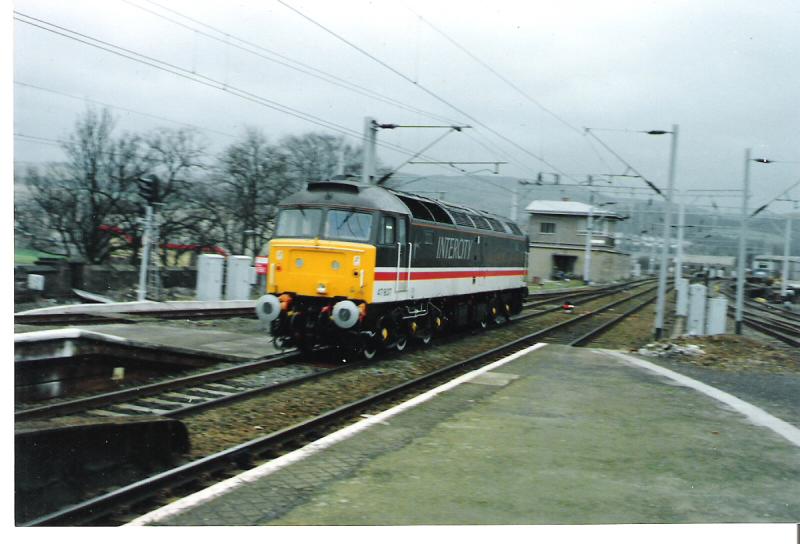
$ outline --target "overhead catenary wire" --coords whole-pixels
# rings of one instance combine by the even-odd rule
[[[609,165],[586,136],[585,132],[565,119],[533,97],[518,85],[495,69],[491,65],[480,58],[475,54],[404,3],[405,7],[421,21],[446,40],[492,74],[514,90],[527,100],[571,130],[580,135],[605,166],[610,167]]]
[[[786,189],[782,192],[761,206],[751,213],[750,217],[754,216],[765,209],[771,204],[785,195],[790,191],[799,185],[800,185],[800,180],[799,180],[793,184]]]
[[[626,166],[627,169],[633,172],[641,178],[651,189],[664,198],[667,198],[658,187],[654,183],[649,180],[637,170],[626,160],[603,141],[588,128],[584,128],[586,132],[595,139],[606,149]]]
[[[15,20],[52,33],[78,42],[157,69],[168,72],[188,80],[225,92],[260,105],[292,116],[353,138],[361,140],[362,134],[355,130],[290,107],[195,72],[191,72],[184,68],[110,43],[25,14],[15,10]],[[415,152],[396,145],[378,141],[378,146],[409,156]],[[442,165],[444,169],[450,165]]]
[[[13,135],[15,138],[24,140],[39,144],[52,146],[64,149],[65,146],[71,144],[71,142],[67,140],[30,135],[22,133],[14,132]],[[127,153],[126,156],[133,157],[145,161],[155,160],[154,156]],[[98,151],[100,155],[114,156],[116,153],[112,151]]]
[[[238,138],[235,135],[221,131],[201,126],[194,124],[176,120],[137,110],[79,96],[17,80],[13,81],[15,85],[34,89],[78,100],[99,105],[117,110],[136,114],[171,123],[185,126],[203,131],[220,135],[231,138]]]
[[[40,19],[15,11],[15,14],[31,20],[15,17],[18,21],[111,53],[196,82],[240,97],[287,114],[341,133],[360,136],[357,131],[325,120],[235,87],[196,72],[192,72],[179,66],[137,52]]]
[[[421,84],[374,55],[312,18],[283,0],[276,1],[301,17],[369,58],[406,81],[412,84],[430,96],[449,107],[499,138],[551,168],[568,177],[555,165],[524,147],[505,135],[492,128],[446,99]]]
[[[457,122],[435,113],[418,108],[378,92],[344,79],[325,71],[293,59],[248,40],[244,39],[224,30],[214,27],[166,6],[150,1],[149,3],[192,22],[222,35],[224,37],[219,37],[181,22],[138,4],[130,0],[121,0],[122,2],[202,36],[219,42],[228,47],[233,47],[258,57],[362,95],[408,111],[452,124],[458,124]],[[263,53],[274,56],[270,57]]]

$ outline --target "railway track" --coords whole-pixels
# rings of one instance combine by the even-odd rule
[[[305,382],[327,374],[340,371],[350,365],[341,365],[326,369],[317,362],[305,362],[294,349],[285,353],[246,363],[234,365],[223,369],[199,373],[126,388],[121,390],[56,402],[48,402],[40,406],[24,407],[15,412],[15,422],[72,415],[111,417],[148,415],[170,417],[179,417]],[[584,304],[650,283],[646,281],[595,289],[568,297],[573,303]],[[526,304],[523,313],[514,320],[529,319],[561,310],[560,302],[567,298],[562,294]],[[546,309],[530,311],[548,305]]]
[[[744,300],[742,321],[745,326],[794,347],[800,347],[800,314],[769,304],[761,304]],[[723,291],[730,301],[735,301],[735,295],[729,287]],[[732,304],[728,306],[728,317],[735,318],[735,309]]]
[[[238,400],[270,390],[302,382],[329,370],[322,370],[312,364],[299,362],[299,356],[294,350],[252,362],[234,365],[228,368],[179,377],[111,392],[23,409],[15,412],[15,421],[23,421],[69,415],[80,415],[116,417],[130,415],[154,415],[173,417]]]
[[[282,429],[198,459],[83,502],[26,522],[25,525],[57,525],[90,524],[104,518],[125,519],[124,509],[133,508],[131,516],[140,510],[132,505],[160,495],[166,490],[178,490],[195,482],[227,478],[233,472],[244,469],[259,460],[277,456],[286,448],[311,441],[328,432],[330,426],[361,415],[365,409],[379,409],[394,400],[431,386],[435,382],[445,381],[457,373],[462,372],[540,341],[560,328],[570,328],[572,332],[568,343],[578,345],[599,334],[642,306],[652,301],[655,287],[646,287],[593,309],[583,308],[580,316],[557,315],[550,318],[561,322],[520,335],[533,317],[541,316],[543,312],[532,312],[514,319],[511,325],[494,329],[492,334],[472,335],[472,340],[482,346],[493,344],[461,359],[440,364],[437,368],[348,402],[344,402]],[[326,389],[343,386],[335,385],[338,373],[363,372],[363,377],[379,365],[395,368],[410,367],[414,352],[382,361],[312,372],[303,381],[320,381]],[[196,383],[187,385],[209,389],[203,379],[217,379],[224,375],[217,372],[215,376],[195,377]],[[606,316],[599,322],[594,322],[589,331],[575,329],[575,323],[585,324],[602,315]],[[610,311],[634,300],[638,301],[623,312],[615,312],[613,321],[607,318]],[[257,362],[266,365],[284,364],[298,355],[286,354],[286,359]],[[449,354],[455,351],[454,347],[460,340],[444,340],[443,351]],[[213,398],[196,403],[194,412]],[[194,410],[190,409],[173,417],[184,417]],[[153,395],[154,391],[139,391],[139,394]],[[618,296],[620,289],[604,296]],[[264,388],[260,394],[270,392]]]
[[[127,311],[122,309],[115,312],[106,312],[95,305],[82,309],[77,308],[59,313],[36,314],[20,313],[14,315],[14,324],[20,324],[41,326],[54,325],[107,324],[116,323],[135,323],[148,320],[197,320],[220,319],[239,317],[249,317],[255,319],[255,301],[250,305],[235,307],[195,308],[169,308],[141,309]],[[579,288],[561,291],[533,293],[528,296],[528,300],[536,304],[546,304],[566,297],[602,293],[619,286],[602,286],[600,287]],[[631,286],[654,280],[647,279],[625,284]]]

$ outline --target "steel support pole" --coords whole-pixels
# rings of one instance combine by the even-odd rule
[[[664,213],[663,244],[661,254],[659,274],[657,294],[657,305],[655,323],[655,339],[658,340],[663,336],[666,290],[667,281],[671,226],[671,210],[674,190],[678,133],[678,125],[673,125],[671,133],[671,145],[668,184]]]
[[[683,255],[683,245],[685,222],[685,206],[683,200],[679,201],[677,243],[675,261],[675,278],[676,286],[678,280],[682,277]]]
[[[139,283],[137,293],[137,300],[141,302],[146,300],[146,286],[147,274],[150,256],[150,235],[153,213],[153,209],[151,205],[147,205],[142,240],[142,255],[140,264]]]
[[[517,223],[518,208],[519,194],[519,185],[517,184],[513,185],[512,195],[510,215],[511,222]]]
[[[362,174],[361,179],[362,183],[368,184],[372,183],[375,171],[375,155],[376,143],[377,127],[374,119],[370,117],[364,117],[364,134],[363,153]]]
[[[738,336],[742,334],[743,309],[745,277],[746,243],[748,218],[747,213],[749,193],[749,174],[751,158],[751,148],[745,149],[745,157],[743,191],[741,213],[741,220],[738,252],[735,311],[735,332]]]
[[[587,217],[586,236],[584,259],[583,279],[585,284],[589,284],[591,280],[591,252],[593,229],[593,215],[594,193],[590,190],[589,209]]]
[[[787,216],[786,220],[784,240],[784,251],[781,278],[781,286],[780,293],[782,302],[786,295],[788,288],[789,262],[792,221],[791,216]]]

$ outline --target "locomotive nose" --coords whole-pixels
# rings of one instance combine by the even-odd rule
[[[270,293],[259,298],[256,303],[255,307],[258,318],[265,323],[269,323],[278,317],[280,310],[280,302],[278,298]]]
[[[338,327],[345,329],[353,327],[357,321],[359,316],[359,310],[355,303],[349,300],[343,300],[335,304],[331,315],[334,322]]]

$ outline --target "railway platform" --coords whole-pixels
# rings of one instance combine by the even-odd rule
[[[363,414],[363,420],[297,450],[134,520],[132,525],[376,525],[567,524],[781,522],[800,522],[800,430],[737,398],[626,353],[539,344],[455,380],[379,414]]]
[[[207,358],[217,356],[220,360],[243,361],[269,356],[279,352],[272,343],[271,337],[264,331],[241,333],[227,331],[198,328],[189,328],[159,324],[140,323],[126,324],[99,324],[68,328],[55,328],[48,330],[34,330],[16,335],[14,341],[34,341],[42,339],[81,337],[90,337],[98,341],[103,341],[133,348],[145,346],[176,350],[202,355]],[[255,320],[252,329],[257,327]]]

